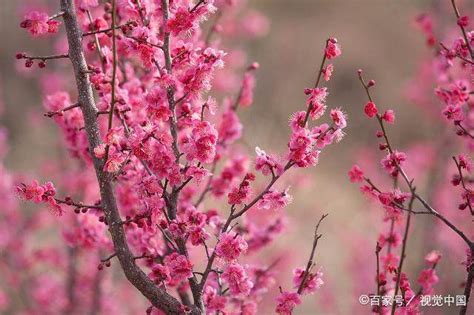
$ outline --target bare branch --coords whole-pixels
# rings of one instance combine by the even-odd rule
[[[316,225],[314,234],[314,238],[312,247],[309,259],[307,263],[306,268],[303,274],[303,278],[298,288],[297,293],[301,294],[304,288],[306,282],[308,278],[310,270],[311,269],[313,265],[313,261],[315,253],[316,248],[319,240],[322,236],[322,234],[318,234],[318,230],[321,223],[328,215],[329,214],[323,214]]]

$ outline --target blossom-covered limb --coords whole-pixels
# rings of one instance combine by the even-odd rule
[[[162,289],[156,286],[138,266],[136,265],[126,240],[121,218],[118,211],[112,185],[107,175],[103,172],[104,161],[92,155],[92,159],[99,184],[101,198],[105,213],[109,224],[109,228],[117,255],[127,279],[145,296],[149,299],[152,304],[170,314],[179,314],[181,310],[181,303]],[[64,13],[63,17],[69,46],[69,54],[74,70],[78,92],[85,123],[85,129],[89,142],[90,148],[97,148],[101,143],[96,114],[97,110],[92,92],[92,88],[87,71],[87,66],[82,47],[81,32],[77,20],[75,6],[73,0],[61,0],[61,8]]]
[[[394,161],[394,166],[399,173],[402,177],[407,185],[411,193],[430,213],[438,218],[446,224],[450,228],[461,237],[468,246],[470,248],[474,247],[474,242],[467,237],[466,234],[457,227],[449,220],[443,215],[437,211],[422,197],[414,190],[413,180],[410,180],[404,169],[400,166],[398,162]],[[378,113],[375,115],[379,125],[381,129],[381,135],[385,141],[384,145],[386,149],[390,154],[394,154],[394,151],[390,143],[386,130],[384,122],[384,117]],[[373,100],[370,93],[369,88],[375,84],[366,84],[362,76],[362,70],[358,70],[358,75],[359,79],[365,90],[368,98],[371,103]]]

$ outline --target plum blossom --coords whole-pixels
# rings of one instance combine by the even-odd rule
[[[360,167],[357,165],[353,165],[351,169],[348,173],[350,180],[350,181],[354,183],[358,182],[362,182],[364,178],[364,174]]]
[[[36,11],[32,11],[25,15],[24,19],[21,23],[21,27],[27,29],[30,34],[35,37],[49,33],[57,33],[60,22],[54,20],[50,20],[48,14]]]
[[[256,155],[255,168],[257,171],[261,171],[264,176],[267,176],[272,174],[281,174],[283,171],[283,165],[272,156],[267,154],[267,153],[258,147],[255,148]]]
[[[376,105],[372,102],[369,102],[365,105],[364,110],[365,114],[370,118],[372,118],[376,116],[378,112]]]
[[[395,120],[395,115],[393,110],[390,109],[385,111],[381,118],[385,121],[389,123],[393,124]]]
[[[422,286],[424,295],[425,294],[430,294],[434,291],[432,287],[439,281],[439,279],[436,273],[436,270],[432,268],[428,268],[421,271],[420,275],[418,279],[418,283]]]
[[[85,10],[96,7],[99,5],[98,0],[79,0],[79,7],[84,10]]]
[[[429,264],[433,265],[437,264],[440,260],[442,256],[440,252],[436,250],[433,250],[425,256],[425,261]]]
[[[251,191],[250,182],[254,180],[255,176],[251,173],[247,173],[243,180],[238,187],[233,187],[231,191],[228,194],[228,204],[233,205],[237,205],[241,204],[246,200],[249,198]]]
[[[293,312],[293,310],[296,306],[301,304],[301,300],[299,294],[291,292],[287,292],[285,291],[280,294],[277,298],[277,305],[275,311],[277,313],[281,315],[291,315]]]
[[[323,72],[324,76],[324,80],[327,81],[329,81],[331,78],[332,74],[334,70],[334,68],[333,64],[330,64],[324,68]]]
[[[402,165],[404,161],[406,161],[407,157],[405,153],[396,151],[392,152],[394,153],[390,153],[385,157],[381,160],[381,162],[382,166],[387,173],[392,174],[395,172],[398,172],[398,167]]]
[[[56,190],[52,182],[47,182],[41,186],[35,179],[30,185],[23,184],[16,186],[16,191],[21,198],[25,200],[30,200],[36,203],[47,203],[48,207],[53,214],[57,216],[61,216],[63,214],[63,210],[54,197],[56,194]]]
[[[330,38],[327,43],[327,46],[325,50],[326,58],[330,60],[335,58],[341,55],[342,52],[341,51],[340,47],[335,38]]]
[[[217,312],[222,311],[224,310],[227,303],[227,297],[226,297],[219,295],[216,289],[210,286],[207,286],[204,291],[204,302],[206,306],[206,309],[210,312]]]
[[[110,154],[108,159],[104,166],[104,170],[109,173],[115,173],[119,171],[122,167],[123,164],[126,160],[126,156],[120,152],[114,152]]]
[[[462,154],[460,155],[458,155],[459,167],[466,170],[466,171],[470,173],[472,171],[473,167],[473,163],[469,156]]]
[[[229,144],[233,142],[241,137],[243,127],[238,116],[232,108],[228,108],[222,115],[222,119],[219,125],[218,129],[219,139],[225,143]]]
[[[170,275],[173,275],[173,281],[177,282],[185,280],[193,276],[192,271],[193,266],[186,256],[179,254],[175,252],[164,258],[164,265],[169,271]]]
[[[347,125],[346,116],[347,115],[338,108],[331,110],[330,115],[333,122],[337,129],[342,129],[346,127]]]
[[[306,102],[308,107],[310,107],[310,117],[314,120],[320,118],[324,113],[327,107],[325,103],[327,95],[328,95],[327,88],[323,88],[305,89],[305,94],[309,96]]]
[[[460,27],[464,27],[464,28],[468,26],[469,24],[469,17],[467,16],[462,16],[458,18],[457,23]]]
[[[301,294],[312,294],[321,287],[325,283],[322,279],[323,273],[319,270],[314,273],[310,271],[306,277]],[[299,289],[304,278],[306,273],[305,269],[301,268],[297,268],[293,270],[293,280],[294,288]]]
[[[283,208],[289,204],[292,200],[292,198],[288,193],[289,188],[284,191],[285,192],[281,192],[274,190],[270,190],[265,194],[263,196],[259,201],[257,204],[258,209],[263,209],[268,210],[273,209],[275,210]]]
[[[167,283],[171,278],[170,274],[170,270],[165,266],[161,264],[155,264],[152,268],[151,272],[149,274],[150,278],[158,285],[162,285],[163,283]]]
[[[290,153],[288,158],[295,162],[300,167],[305,167],[317,165],[319,156],[319,151],[315,149],[315,143],[313,134],[306,128],[302,128],[292,133],[291,138],[289,144]]]
[[[252,281],[248,277],[246,273],[244,268],[238,264],[234,263],[229,265],[223,273],[222,278],[228,283],[231,294],[240,295],[248,295],[253,286]]]
[[[233,232],[225,232],[220,235],[218,244],[215,249],[216,255],[221,258],[229,262],[235,261],[239,256],[247,251],[248,245],[244,238],[240,235]]]
[[[195,122],[191,133],[189,136],[182,140],[183,144],[183,150],[186,154],[187,161],[192,161],[195,159],[202,163],[208,163],[212,162],[215,156],[216,152],[216,145],[218,137],[218,133],[212,124],[206,121],[200,122]]]

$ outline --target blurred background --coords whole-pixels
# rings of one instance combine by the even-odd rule
[[[330,93],[328,107],[341,107],[349,114],[349,123],[344,141],[323,151],[319,166],[299,172],[306,184],[290,189],[295,201],[286,209],[289,217],[288,229],[275,244],[273,248],[290,248],[287,258],[295,265],[303,265],[309,254],[315,223],[322,213],[330,213],[320,230],[324,235],[318,246],[316,257],[317,264],[323,266],[325,287],[315,295],[305,299],[297,314],[349,314],[357,306],[354,291],[360,280],[354,276],[357,261],[366,261],[371,267],[375,265],[374,249],[380,226],[381,212],[370,208],[356,187],[348,181],[347,172],[366,146],[371,146],[372,154],[379,154],[373,135],[376,129],[361,113],[367,98],[357,79],[356,70],[362,67],[368,78],[376,79],[375,100],[382,108],[393,108],[397,114],[397,124],[389,129],[393,143],[400,147],[437,136],[424,118],[422,111],[406,98],[406,85],[413,79],[421,59],[430,53],[424,44],[425,38],[413,28],[414,17],[421,12],[434,9],[441,4],[437,1],[387,0],[251,0],[248,4],[269,18],[270,26],[268,34],[243,46],[248,53],[248,62],[257,61],[261,66],[258,71],[254,105],[240,112],[245,127],[243,143],[251,153],[257,145],[268,151],[276,153],[284,151],[289,134],[287,124],[290,114],[304,106],[305,100],[304,89],[313,85],[325,40],[330,36],[336,37],[342,46],[343,56],[335,61],[333,79],[327,84]],[[31,172],[61,154],[59,133],[53,123],[43,123],[41,100],[37,83],[16,71],[17,64],[13,57],[17,51],[28,51],[40,55],[50,53],[52,43],[47,40],[33,40],[18,27],[21,4],[14,0],[2,0],[0,6],[0,37],[4,39],[0,52],[0,83],[4,105],[1,123],[8,129],[11,148],[7,158],[7,167],[25,173]],[[416,218],[410,245],[407,272],[415,278],[423,263],[424,254],[435,248],[427,248],[422,241],[422,229],[430,218]],[[464,278],[461,267],[442,275],[449,278],[445,293],[460,294],[458,285]],[[364,280],[372,282],[375,271]],[[448,268],[442,262],[440,269]],[[288,270],[284,280],[292,273]],[[325,290],[333,291],[330,297]]]

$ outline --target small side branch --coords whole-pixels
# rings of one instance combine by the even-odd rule
[[[58,116],[62,116],[64,113],[65,112],[75,108],[80,107],[80,104],[78,103],[76,103],[56,111],[50,111],[44,114],[44,116],[51,118],[52,117],[58,115]]]
[[[314,237],[313,243],[310,256],[305,270],[303,276],[303,278],[297,291],[298,294],[301,294],[304,288],[306,282],[308,278],[310,270],[311,269],[313,265],[313,261],[315,253],[316,248],[319,240],[322,236],[322,234],[318,234],[318,230],[321,223],[328,215],[329,214],[324,214],[319,220],[315,228]]]
[[[33,56],[27,55],[24,53],[18,53],[16,56],[17,59],[37,60],[41,60],[43,61],[47,60],[60,59],[69,58],[69,54],[48,55],[46,56]]]
[[[402,248],[399,265],[397,269],[397,275],[395,288],[394,297],[397,296],[400,285],[401,275],[404,261],[406,257],[406,251],[409,232],[411,220],[411,212],[408,212],[405,227],[403,239],[402,244]],[[415,197],[413,193],[412,195],[409,204],[409,210],[412,210],[413,204]],[[397,305],[397,303],[393,303],[391,311],[391,315],[394,315]]]

